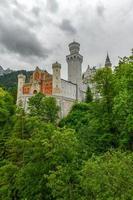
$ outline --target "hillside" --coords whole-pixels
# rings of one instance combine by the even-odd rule
[[[32,73],[32,71],[21,70],[19,71],[14,71],[9,74],[5,74],[2,76],[0,76],[0,86],[8,90],[12,90],[12,89],[17,87],[17,80],[18,80],[17,78],[18,74],[23,73],[25,75],[26,75],[27,80],[25,81],[28,81],[30,76]]]
[[[3,76],[4,74],[8,74],[12,72],[14,70],[12,70],[9,68],[8,67],[5,71],[4,69],[1,65],[0,68],[0,76]]]

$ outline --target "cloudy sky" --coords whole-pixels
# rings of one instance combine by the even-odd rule
[[[62,74],[63,78],[67,78],[67,67],[65,57],[69,53],[68,48],[69,43],[74,40],[79,42],[81,46],[81,50],[80,53],[84,56],[83,69],[84,72],[88,64],[91,66],[99,66],[104,64],[107,51],[109,52],[111,60],[114,65],[118,62],[118,56],[130,55],[130,50],[133,46],[133,0],[58,0],[0,0],[0,64],[5,68],[9,67],[13,69],[23,69],[32,70],[37,66],[43,69],[47,69],[51,73],[51,66],[53,62],[58,61],[62,64]]]

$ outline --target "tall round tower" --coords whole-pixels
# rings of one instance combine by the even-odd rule
[[[52,65],[53,73],[53,85],[52,94],[55,95],[60,95],[61,93],[61,64],[60,64],[57,62]]]
[[[25,83],[26,76],[22,74],[19,74],[18,77],[18,84],[17,97],[17,105],[23,104],[22,103],[22,99],[23,91],[23,87]]]
[[[69,81],[78,85],[79,86],[81,84],[82,80],[82,69],[83,55],[82,57],[79,53],[80,49],[80,44],[76,42],[73,42],[69,44],[69,48],[70,54],[66,56],[66,60],[68,64],[68,81]]]

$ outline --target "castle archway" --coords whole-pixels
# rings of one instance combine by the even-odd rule
[[[33,94],[37,94],[37,90],[35,90],[34,89]]]

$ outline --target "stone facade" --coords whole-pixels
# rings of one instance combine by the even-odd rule
[[[84,101],[87,87],[89,86],[90,87],[93,94],[94,98],[98,98],[98,94],[96,94],[95,85],[91,83],[91,79],[95,73],[96,71],[96,67],[92,67],[91,69],[89,65],[87,69],[82,76],[82,68],[83,56],[79,54],[80,48],[80,44],[76,42],[73,42],[69,44],[69,48],[70,54],[66,56],[66,60],[68,65],[68,80],[65,80],[61,78],[61,66],[62,65],[57,62],[52,65],[53,74],[49,74],[46,70],[40,70],[37,66],[31,77],[29,83],[25,83],[25,81],[26,77],[22,74],[18,75],[18,86],[17,101],[17,105],[22,105],[25,110],[27,110],[28,106],[28,99],[37,93],[40,92],[46,95],[47,96],[53,96],[56,98],[57,102],[61,109],[59,114],[61,118],[67,115],[75,101]],[[105,67],[111,67],[111,63],[108,54],[107,55],[106,61],[105,63]]]
[[[65,80],[61,79],[61,66],[62,65],[57,62],[52,65],[53,74],[49,74],[45,69],[45,71],[41,70],[37,66],[31,77],[29,83],[25,83],[25,81],[26,77],[22,74],[18,75],[18,88],[17,101],[17,105],[21,104],[24,108],[26,111],[28,107],[28,99],[37,93],[40,92],[48,96],[53,96],[56,98],[57,102],[61,109],[60,110],[60,117],[63,117],[67,115],[75,101],[81,101],[84,99],[85,95],[86,87],[83,87],[82,80],[82,65],[83,57],[79,54],[80,44],[76,42],[71,42],[73,43],[69,44],[70,55],[66,56],[66,58],[68,65],[68,80]]]
[[[61,84],[62,92],[62,96],[70,99],[75,99],[75,101],[78,97],[77,96],[77,84],[72,83],[68,81],[61,79]]]

